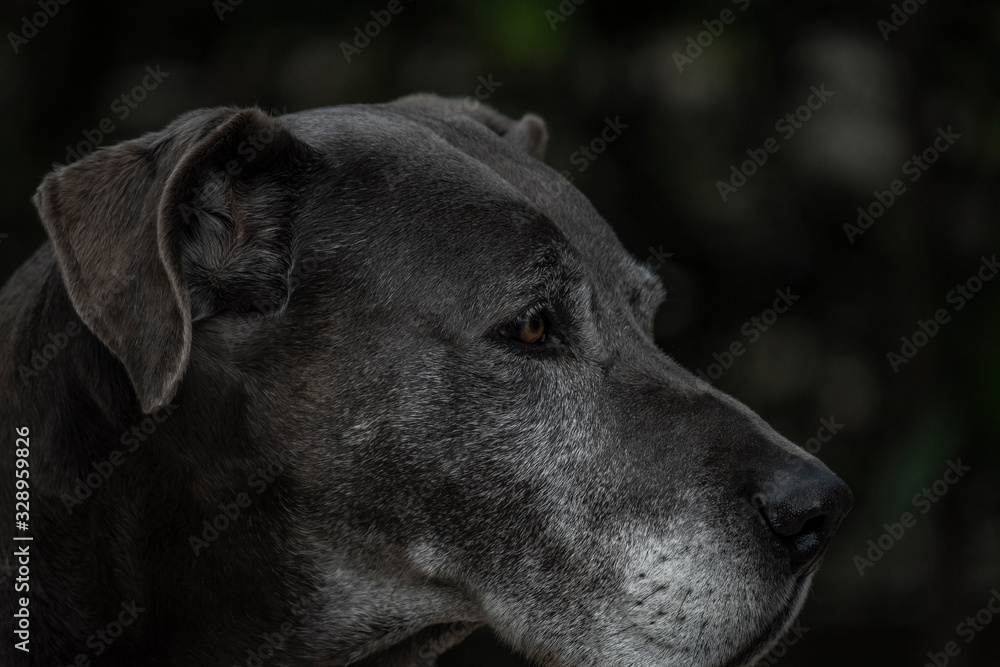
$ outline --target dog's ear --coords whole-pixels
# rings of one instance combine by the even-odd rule
[[[514,120],[473,98],[443,98],[432,94],[420,93],[398,99],[393,104],[441,109],[465,115],[485,125],[514,146],[540,160],[544,160],[548,139],[548,131],[544,120],[535,114],[525,113],[520,120]]]
[[[74,164],[57,169],[44,179],[33,199],[53,244],[66,289],[80,318],[124,365],[145,413],[154,411],[171,401],[186,369],[191,347],[192,321],[235,305],[256,290],[257,302],[280,303],[287,298],[287,278],[291,261],[287,215],[264,215],[261,200],[276,197],[273,186],[260,193],[252,190],[266,171],[295,160],[306,148],[278,123],[259,110],[216,109],[187,113],[162,131],[94,152]]]
[[[537,115],[525,113],[519,121],[513,122],[511,126],[503,135],[506,140],[539,160],[544,160],[548,139],[548,131],[544,120]]]

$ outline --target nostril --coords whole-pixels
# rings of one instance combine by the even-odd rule
[[[799,532],[794,535],[794,543],[797,551],[803,553],[810,553],[821,549],[825,540],[829,527],[829,521],[824,517],[814,517],[803,524]]]
[[[821,513],[809,515],[789,511],[786,506],[779,505],[770,507],[761,507],[761,514],[786,549],[789,556],[790,569],[795,574],[799,574],[815,562],[825,549],[835,527],[834,522],[827,516]]]
[[[761,507],[761,511],[767,522],[775,533],[784,537],[793,537],[809,530],[815,531],[821,529],[825,521],[825,513],[823,509],[818,503],[812,507],[804,509],[787,502],[779,502]]]
[[[847,485],[827,471],[825,475],[805,475],[792,481],[788,480],[780,486],[772,485],[767,493],[756,493],[752,500],[767,524],[783,545],[790,558],[791,572],[798,574],[807,569],[816,562],[825,550],[835,530],[851,507],[851,495]]]
[[[801,536],[809,534],[822,534],[826,530],[828,522],[827,518],[823,516],[816,516],[806,521],[802,526],[797,535]]]

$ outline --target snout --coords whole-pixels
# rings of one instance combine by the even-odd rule
[[[853,499],[850,489],[844,482],[821,463],[797,459],[774,472],[754,495],[753,500],[767,524],[787,553],[792,574],[796,576],[806,574],[815,568],[837,528],[852,507]]]

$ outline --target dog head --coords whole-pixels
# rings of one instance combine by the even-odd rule
[[[764,653],[794,620],[829,539],[851,504],[849,490],[823,464],[776,433],[752,411],[673,362],[653,342],[653,317],[664,291],[657,277],[627,253],[585,196],[540,161],[548,133],[537,116],[514,121],[476,103],[417,96],[388,105],[335,107],[271,118],[256,110],[223,109],[190,113],[160,133],[101,152],[49,176],[35,196],[74,306],[91,331],[119,358],[146,413],[177,397],[208,420],[221,397],[239,405],[239,433],[247,457],[282,449],[293,495],[279,505],[297,528],[291,550],[310,564],[320,591],[320,613],[311,641],[319,655],[358,659],[384,652],[427,629],[454,622],[489,625],[512,646],[545,665],[745,665]],[[214,466],[208,442],[201,465]]]

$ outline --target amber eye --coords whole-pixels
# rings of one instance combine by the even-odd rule
[[[546,326],[545,321],[542,315],[537,313],[523,316],[501,330],[502,334],[506,337],[523,343],[530,344],[545,342],[546,338]]]

